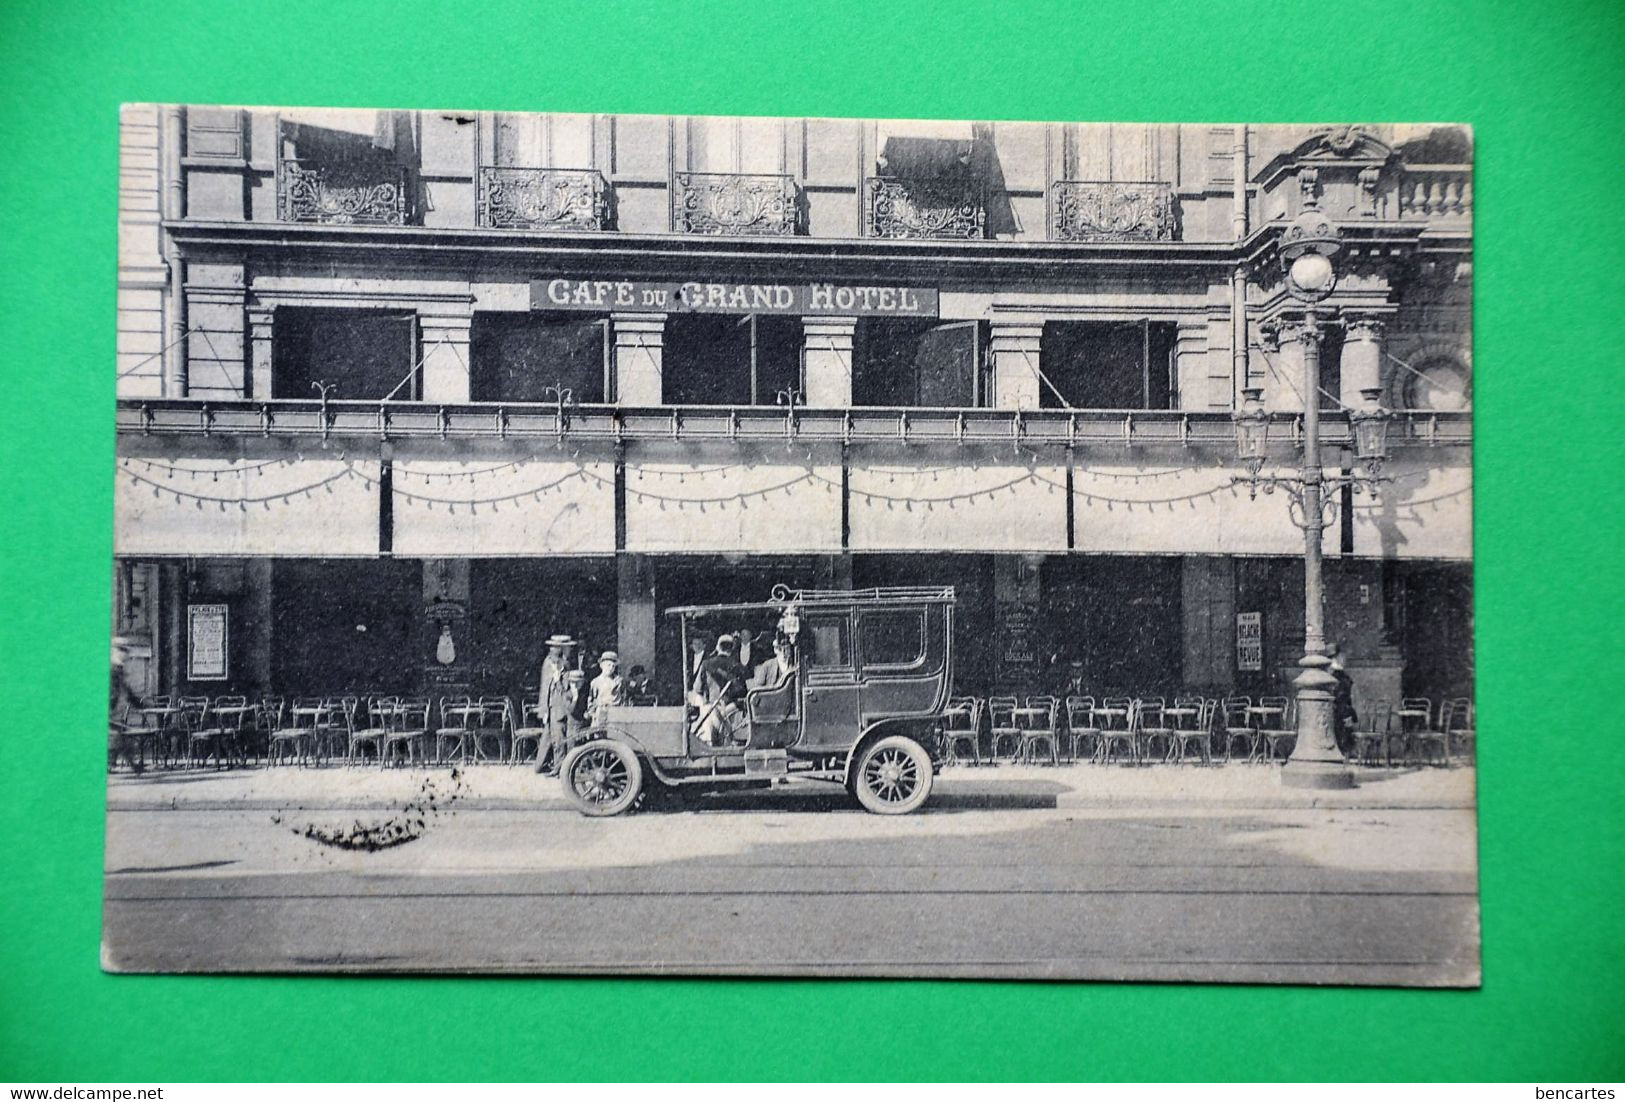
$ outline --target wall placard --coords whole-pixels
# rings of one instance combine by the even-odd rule
[[[227,680],[228,676],[228,606],[224,604],[190,604],[188,610],[187,677],[193,681]]]
[[[1256,611],[1236,613],[1236,661],[1238,671],[1262,671],[1263,664],[1262,614]]]

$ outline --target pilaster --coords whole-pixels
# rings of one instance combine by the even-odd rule
[[[804,321],[804,349],[803,353],[805,404],[812,407],[840,408],[852,405],[853,355],[856,318],[845,316],[807,317]]]
[[[663,338],[666,315],[662,313],[612,313],[611,318],[614,349],[612,391],[616,402],[623,405],[638,406],[660,405],[663,399]]]
[[[1385,327],[1382,319],[1369,315],[1353,315],[1345,318],[1345,336],[1341,359],[1340,403],[1347,409],[1362,409],[1366,403],[1361,391],[1380,389],[1382,374],[1382,343]]]

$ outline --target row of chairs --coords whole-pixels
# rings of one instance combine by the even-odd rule
[[[1411,697],[1402,699],[1397,709],[1389,702],[1378,702],[1354,736],[1353,757],[1362,764],[1377,765],[1440,764],[1449,765],[1454,758],[1476,758],[1476,707],[1471,699],[1463,697],[1442,699],[1436,708],[1430,698]]]
[[[268,696],[252,702],[244,695],[149,697],[120,717],[132,750],[162,766],[247,765],[253,758],[268,764],[322,765],[329,762],[438,763],[488,761],[515,763],[542,752],[549,735],[536,718],[534,705],[519,709],[505,696],[429,696],[341,694],[291,697]]]

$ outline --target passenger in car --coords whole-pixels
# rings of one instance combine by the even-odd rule
[[[753,670],[750,683],[752,688],[776,688],[794,672],[794,664],[789,641],[782,633],[777,633],[773,641],[773,655]]]
[[[736,656],[737,642],[729,634],[718,637],[715,653],[703,661],[691,689],[702,702],[702,717],[698,737],[712,746],[724,746],[738,740],[740,734],[748,735],[748,719],[741,705],[747,686],[747,675]]]

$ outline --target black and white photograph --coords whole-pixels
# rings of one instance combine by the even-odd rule
[[[102,966],[113,972],[531,973],[901,977],[1478,987],[1480,976],[1473,596],[1473,130],[1453,123],[1131,123],[748,117],[127,104],[119,120],[116,437]]]

